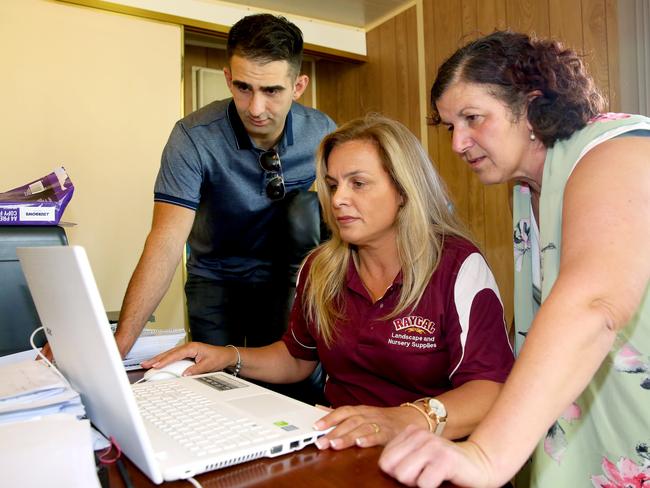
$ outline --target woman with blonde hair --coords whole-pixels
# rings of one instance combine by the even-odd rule
[[[509,372],[513,362],[496,283],[487,264],[452,211],[446,190],[420,143],[402,124],[375,114],[346,123],[322,141],[318,155],[317,180],[319,198],[332,238],[309,254],[300,273],[289,326],[282,340],[262,348],[217,347],[193,342],[167,352],[142,364],[146,367],[160,367],[172,361],[192,357],[197,364],[184,371],[186,375],[218,370],[232,365],[246,377],[271,383],[289,383],[305,379],[321,361],[328,374],[324,395],[335,409],[316,423],[318,429],[336,428],[318,440],[318,447],[340,449],[355,445],[364,447],[387,443],[408,425],[418,425],[450,439],[466,437],[490,408]]]

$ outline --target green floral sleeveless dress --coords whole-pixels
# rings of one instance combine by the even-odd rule
[[[551,427],[516,480],[516,487],[555,488],[591,487],[614,488],[650,488],[650,285],[632,321],[619,333],[612,349],[585,390]],[[650,119],[641,116],[609,113],[597,117],[567,140],[558,142],[546,154],[540,203],[539,241],[537,242],[529,188],[522,184],[514,187],[513,211],[515,274],[515,353],[519,353],[530,325],[539,306],[547,297],[558,275],[560,258],[563,193],[568,178],[582,156],[596,145],[614,137],[628,135],[650,135]],[[533,280],[534,259],[538,259],[539,279]],[[650,246],[648,242],[630,243],[630,252],[634,252],[634,246]],[[639,222],[640,226],[650,226],[648,222]],[[533,257],[533,250],[539,253]]]

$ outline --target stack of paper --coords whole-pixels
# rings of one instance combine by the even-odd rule
[[[130,351],[123,360],[124,365],[127,370],[139,368],[141,362],[167,350],[172,348],[185,339],[185,329],[155,329],[145,328]]]
[[[91,428],[88,420],[78,420],[68,415],[50,415],[42,418],[21,422],[0,424],[0,446],[3,446],[0,458],[0,473],[2,473],[2,487],[66,487],[101,488],[96,471],[91,440]]]
[[[65,381],[43,362],[39,361],[28,360],[5,365],[0,368],[0,377],[4,378],[0,385],[0,424],[24,420],[51,414],[66,413],[81,418],[85,415],[85,410],[82,404],[78,393]]]

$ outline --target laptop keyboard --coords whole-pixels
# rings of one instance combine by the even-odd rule
[[[167,434],[195,455],[200,456],[248,446],[253,442],[275,439],[281,435],[245,417],[224,416],[211,407],[213,403],[201,395],[185,387],[178,382],[153,382],[140,384],[133,389],[142,417]]]

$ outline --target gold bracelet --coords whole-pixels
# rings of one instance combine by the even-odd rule
[[[433,421],[425,411],[415,404],[410,402],[406,402],[401,404],[400,407],[411,407],[418,411],[421,415],[423,415],[427,422],[429,432],[435,432],[435,426],[433,423]]]

